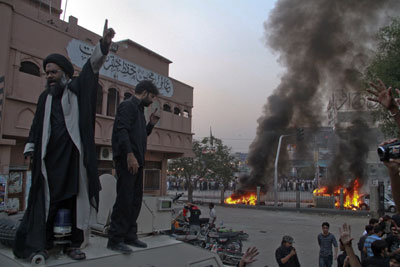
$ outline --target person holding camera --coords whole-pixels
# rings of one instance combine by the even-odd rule
[[[400,92],[398,89],[387,88],[385,84],[379,79],[377,83],[369,83],[373,88],[366,90],[370,93],[375,97],[368,97],[368,100],[379,103],[388,110],[389,114],[395,121],[400,130],[400,112],[399,99],[394,97],[394,90],[395,90],[398,95]],[[390,158],[382,161],[388,169],[392,188],[392,194],[397,210],[400,206],[400,159]],[[381,147],[399,141],[396,139],[390,139],[380,144]]]

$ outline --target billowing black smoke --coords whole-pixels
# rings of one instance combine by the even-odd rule
[[[339,142],[332,161],[328,169],[330,180],[328,186],[328,193],[332,193],[335,186],[348,184],[348,181],[358,179],[361,186],[367,177],[366,175],[367,167],[366,160],[368,155],[370,143],[374,140],[370,129],[367,123],[362,118],[356,118],[351,122],[351,126],[344,128],[336,128],[337,137]]]
[[[272,180],[274,171],[274,162],[279,136],[286,133],[288,129],[298,126],[312,129],[321,126],[321,122],[325,119],[326,96],[336,90],[356,91],[362,89],[360,80],[362,72],[371,56],[375,43],[375,36],[379,28],[386,24],[389,19],[388,13],[399,11],[400,1],[392,0],[290,0],[279,0],[264,25],[267,45],[279,54],[279,61],[286,69],[279,85],[268,99],[264,107],[263,114],[258,121],[257,135],[250,147],[248,162],[252,169],[250,176],[241,179],[241,190],[252,189],[259,184],[266,191]],[[360,171],[356,161],[351,170]],[[358,145],[351,140],[351,145]]]

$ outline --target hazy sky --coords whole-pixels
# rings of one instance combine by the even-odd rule
[[[257,121],[268,96],[279,83],[279,77],[283,70],[277,63],[277,55],[273,55],[265,44],[264,29],[263,25],[275,3],[273,0],[120,0],[116,1],[92,0],[68,0],[65,19],[72,15],[78,18],[78,24],[98,34],[102,34],[105,18],[109,19],[109,27],[113,27],[116,32],[115,40],[130,39],[174,62],[170,66],[170,76],[178,80],[194,87],[194,103],[192,129],[196,138],[207,136],[211,125],[214,136],[221,139],[235,151],[246,152],[256,133]],[[66,0],[62,0],[62,9],[64,9]]]

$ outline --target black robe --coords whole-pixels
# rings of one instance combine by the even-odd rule
[[[16,257],[21,258],[27,258],[33,253],[44,250],[46,246],[46,226],[45,187],[44,179],[41,169],[42,140],[45,105],[49,90],[45,90],[40,96],[38,102],[36,111],[29,135],[28,143],[34,143],[34,151],[32,169],[32,182],[29,194],[28,202],[28,206],[16,234],[15,244],[13,250]],[[81,73],[71,81],[68,87],[78,98],[80,136],[83,149],[83,162],[87,172],[88,182],[88,193],[90,204],[97,210],[98,208],[100,185],[97,169],[96,149],[94,139],[96,108],[96,102],[98,82],[98,74],[94,73],[89,59],[83,67]]]

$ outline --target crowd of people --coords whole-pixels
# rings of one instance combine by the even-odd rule
[[[317,184],[315,180],[313,179],[307,179],[309,180],[303,179],[296,179],[292,178],[292,179],[287,178],[283,178],[281,182],[278,183],[278,191],[294,191],[309,192],[313,192],[314,189],[317,188]]]
[[[220,190],[223,185],[223,184],[217,181],[215,181],[211,179],[204,179],[197,181],[194,185],[194,189],[200,191],[216,190]],[[167,190],[186,191],[188,190],[188,185],[186,179],[182,178],[179,178],[171,176],[167,178]],[[233,190],[233,192],[236,188],[237,183],[236,181],[232,181],[228,183],[228,188],[225,189],[229,190]]]

